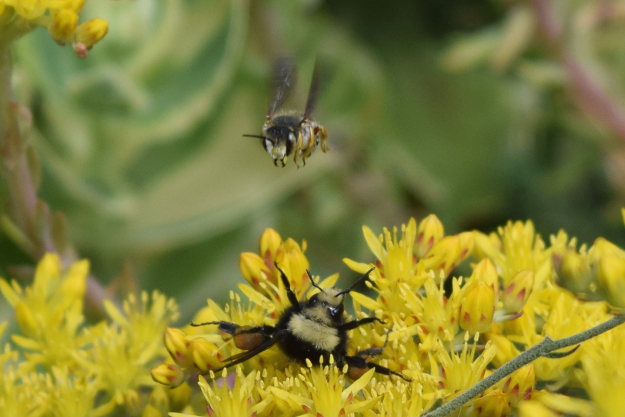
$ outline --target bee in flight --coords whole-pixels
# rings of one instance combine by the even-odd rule
[[[284,272],[275,264],[279,271],[291,305],[282,313],[275,327],[267,325],[257,326],[240,326],[234,323],[223,321],[206,322],[197,324],[191,323],[191,326],[217,325],[221,332],[231,336],[236,347],[245,351],[222,360],[225,366],[212,371],[217,372],[248,360],[277,344],[281,351],[289,358],[304,365],[307,359],[317,364],[321,356],[327,364],[331,354],[340,370],[347,363],[349,376],[356,379],[369,369],[373,369],[380,374],[397,376],[407,381],[411,380],[402,375],[383,366],[370,362],[373,358],[381,354],[384,347],[372,348],[361,351],[352,356],[347,355],[348,331],[373,322],[386,323],[375,317],[346,321],[344,313],[344,297],[359,283],[368,278],[373,268],[361,276],[349,289],[342,291],[335,287],[325,290],[315,283],[309,271],[307,272],[313,286],[321,291],[304,301],[299,301],[294,293]]]
[[[278,167],[278,162],[284,167],[289,155],[294,154],[294,162],[299,168],[298,159],[300,159],[305,166],[306,160],[318,146],[324,152],[328,151],[327,142],[328,133],[325,128],[311,118],[317,99],[319,83],[319,77],[318,64],[314,67],[312,79],[304,113],[300,113],[281,109],[289,95],[295,83],[296,73],[296,66],[294,60],[289,57],[284,57],[277,60],[274,69],[274,95],[269,107],[267,115],[260,135],[246,134],[242,136],[260,138],[263,146],[267,152],[273,159],[274,165]]]

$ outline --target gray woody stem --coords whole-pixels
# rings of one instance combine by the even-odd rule
[[[619,314],[603,323],[585,331],[572,336],[557,340],[553,340],[547,336],[541,342],[525,351],[493,372],[493,373],[466,391],[456,397],[447,403],[431,411],[421,415],[421,417],[442,417],[454,411],[495,384],[525,365],[541,357],[549,357],[550,353],[556,350],[575,345],[601,334],[625,322],[625,314]]]

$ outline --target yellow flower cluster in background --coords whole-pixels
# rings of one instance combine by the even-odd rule
[[[160,339],[165,329],[177,315],[177,304],[155,291],[151,296],[144,292],[138,298],[131,296],[118,307],[108,301],[106,308],[111,320],[91,325],[86,323],[83,316],[83,301],[89,269],[88,261],[77,262],[66,270],[62,269],[59,257],[48,253],[39,261],[32,286],[23,288],[14,281],[10,283],[0,278],[0,290],[14,310],[19,331],[10,336],[14,346],[7,344],[0,355],[0,365],[4,371],[0,388],[0,408],[2,416],[52,416],[77,417],[114,415],[122,411],[126,415],[143,415],[150,408],[165,411],[172,405],[166,393],[151,380],[149,370],[153,362],[166,353]],[[4,332],[8,326],[5,322],[0,328]]]
[[[7,42],[17,38],[39,26],[46,28],[54,40],[61,45],[71,43],[75,52],[81,58],[86,57],[87,51],[105,36],[108,30],[108,22],[100,18],[94,18],[79,24],[79,17],[86,0],[0,0],[0,42]]]
[[[363,326],[350,332],[349,355],[373,347],[386,346],[375,362],[410,378],[411,382],[370,372],[355,381],[332,363],[302,367],[292,363],[275,347],[230,370],[215,375],[209,370],[221,367],[225,358],[240,353],[229,336],[219,334],[218,326],[171,328],[164,335],[170,359],[153,369],[152,377],[166,386],[193,386],[198,374],[210,375],[209,383],[200,376],[200,386],[210,415],[275,415],[338,416],[342,414],[416,416],[470,388],[501,365],[548,336],[555,339],[573,335],[610,319],[610,311],[622,306],[624,274],[617,276],[624,252],[601,238],[588,250],[575,251],[575,241],[562,232],[546,243],[535,232],[532,222],[511,222],[490,235],[470,231],[446,237],[442,223],[433,215],[417,223],[413,218],[399,230],[384,230],[379,236],[365,226],[364,237],[374,257],[373,262],[344,261],[351,269],[362,274],[375,265],[368,282],[373,294],[351,292],[356,319],[374,315],[387,323]],[[555,411],[571,415],[620,416],[615,399],[625,394],[625,363],[621,363],[625,330],[622,326],[590,341],[569,355],[558,359],[543,358],[523,367],[465,406],[459,416],[507,416],[513,411],[522,416],[552,416]],[[248,283],[239,285],[240,294],[231,293],[231,301],[223,308],[212,301],[195,315],[193,322],[226,321],[249,326],[274,325],[289,302],[274,263],[284,269],[299,300],[307,298],[317,290],[311,287],[306,271],[309,265],[304,254],[305,246],[288,239],[283,241],[277,232],[268,228],[260,239],[260,253],[242,253],[239,267]],[[585,268],[567,267],[567,274],[585,273],[584,279],[607,301],[581,301],[555,282],[582,277],[561,277],[567,256],[580,257],[592,266]],[[564,387],[585,388],[586,398],[572,398],[557,393]],[[321,288],[329,288],[337,282],[336,274],[320,281]],[[453,275],[460,264],[472,271],[465,277]],[[442,283],[451,279],[451,286],[446,290]]]
[[[211,370],[222,367],[224,359],[239,353],[230,335],[221,335],[217,326],[168,328],[177,316],[177,305],[160,294],[131,296],[120,305],[106,302],[107,321],[89,325],[82,315],[89,263],[82,261],[63,271],[59,257],[49,254],[39,262],[33,284],[27,288],[0,279],[0,290],[14,310],[18,328],[0,355],[4,375],[0,387],[0,410],[10,416],[196,416],[341,416],[417,416],[467,390],[493,371],[548,336],[554,339],[572,335],[604,322],[623,308],[622,277],[617,275],[624,251],[601,238],[592,247],[576,249],[576,242],[562,232],[545,243],[529,222],[511,222],[490,235],[470,231],[446,237],[441,222],[433,215],[418,223],[413,219],[398,229],[384,229],[380,235],[363,226],[364,237],[373,255],[370,262],[345,259],[347,266],[360,274],[375,266],[367,282],[368,293],[350,291],[355,318],[375,316],[386,322],[365,325],[349,332],[349,355],[374,347],[383,347],[383,353],[371,360],[404,376],[408,380],[368,371],[351,380],[347,367],[339,370],[332,357],[327,363],[292,364],[276,346],[235,367],[214,374]],[[464,406],[457,415],[538,417],[558,415],[613,417],[622,415],[619,399],[625,396],[625,325],[587,341],[568,355],[557,359],[541,358],[521,368]],[[311,287],[305,246],[268,229],[261,236],[259,253],[242,253],[239,265],[246,282],[224,307],[211,300],[194,316],[193,322],[226,321],[249,326],[274,325],[290,302],[275,263],[284,270],[298,299],[303,300],[319,290]],[[555,283],[572,279],[577,290],[584,302]],[[319,280],[320,288],[331,288],[338,282],[338,274]],[[347,289],[351,283],[344,279],[338,284]],[[466,277],[456,273],[464,267]],[[574,391],[578,397],[561,394]]]

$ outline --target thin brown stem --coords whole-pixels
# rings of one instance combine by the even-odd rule
[[[590,75],[587,69],[583,67],[568,49],[564,38],[562,24],[556,20],[551,3],[547,0],[531,0],[530,3],[534,12],[539,30],[550,49],[557,59],[561,61],[569,79],[574,99],[580,109],[605,125],[625,142],[625,109],[609,96],[608,92]]]

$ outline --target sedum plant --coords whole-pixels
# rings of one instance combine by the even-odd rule
[[[365,291],[350,291],[354,316],[358,319],[375,316],[382,320],[347,332],[349,354],[375,350],[373,361],[404,377],[378,375],[373,370],[357,373],[336,365],[335,357],[296,365],[275,347],[216,374],[228,358],[241,353],[229,336],[220,334],[217,327],[174,326],[179,314],[177,302],[158,291],[129,290],[120,298],[115,285],[105,288],[91,275],[89,260],[79,260],[63,214],[51,210],[37,193],[42,174],[37,155],[27,138],[34,114],[14,101],[11,80],[11,44],[41,25],[59,45],[70,44],[75,55],[92,58],[90,49],[107,34],[108,23],[98,18],[81,22],[84,2],[59,0],[6,0],[0,4],[0,106],[1,172],[6,184],[5,210],[0,221],[4,233],[26,254],[38,262],[29,284],[15,279],[0,279],[0,290],[14,318],[0,323],[0,335],[7,340],[1,351],[0,411],[7,416],[267,416],[298,415],[309,416],[378,415],[545,416],[562,415],[611,417],[621,415],[620,397],[625,395],[624,328],[625,314],[625,251],[602,237],[589,246],[581,244],[562,231],[546,240],[536,233],[532,222],[509,222],[490,235],[471,230],[446,235],[442,222],[434,215],[377,233],[364,225],[364,241],[372,254],[343,262],[357,274],[372,270]],[[111,182],[92,188],[94,182],[82,178],[68,191],[74,198],[117,187],[120,171],[136,181],[135,186],[150,184],[153,178],[132,177],[133,163],[144,156],[138,150],[154,135],[165,141],[171,113],[158,107],[144,107],[146,94],[173,98],[167,86],[147,83],[141,91],[129,87],[133,76],[150,75],[146,63],[164,62],[158,51],[146,51],[142,57],[128,60],[126,78],[98,69],[74,85],[72,97],[59,97],[58,106],[42,106],[35,115],[49,122],[53,133],[49,142],[34,134],[52,162],[64,148],[80,154],[80,146],[95,144],[81,138],[115,138],[118,132],[132,133],[135,141],[126,144],[124,158],[101,156],[113,173]],[[288,304],[288,297],[275,265],[284,269],[298,300],[314,294],[307,270],[314,270],[306,255],[307,243],[282,238],[277,231],[268,228],[261,234],[259,253],[243,252],[238,265],[245,281],[224,305],[209,298],[207,306],[194,313],[193,322],[226,321],[249,326],[274,325]],[[198,56],[198,43],[179,50],[179,57],[209,61],[215,52],[226,57],[203,85],[192,84],[198,93],[182,104],[186,108],[215,106],[242,46],[245,1],[221,2],[215,12],[229,17],[226,24],[212,26],[222,43]],[[168,2],[168,18],[179,24],[165,29],[185,32],[175,12],[192,16],[203,4]],[[128,248],[135,239],[152,242],[146,226],[145,235],[119,236],[120,248]],[[104,99],[105,115],[88,114],[90,100]],[[128,213],[128,200],[120,199],[110,213]],[[192,112],[180,120],[186,128],[199,125]],[[321,289],[335,285],[338,273],[319,281]],[[160,72],[180,75],[177,68],[162,66]],[[207,103],[200,96],[208,91],[215,93]],[[166,189],[156,195],[172,200]],[[133,201],[135,188],[124,194]],[[66,173],[53,163],[57,176]],[[100,87],[113,95],[98,95]],[[167,155],[166,146],[154,154]]]

